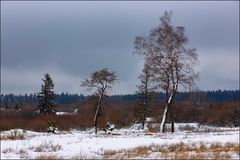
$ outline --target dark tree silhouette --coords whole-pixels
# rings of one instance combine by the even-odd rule
[[[98,95],[98,99],[97,106],[94,117],[94,125],[93,123],[95,130],[96,135],[97,133],[97,120],[100,110],[102,102],[102,99],[104,95],[105,95],[107,91],[106,90],[113,87],[113,83],[114,85],[117,80],[117,76],[114,72],[110,72],[106,69],[108,68],[105,68],[99,71],[96,71],[92,73],[90,78],[82,82],[81,86],[86,87],[91,90],[92,89],[96,89],[95,94]]]
[[[53,90],[54,88],[54,84],[52,79],[48,73],[46,73],[42,79],[43,80],[43,84],[41,86],[41,90],[37,95],[37,99],[38,97],[39,103],[37,113],[44,114],[51,113],[55,113],[56,111],[55,106],[56,108],[56,103],[55,105],[54,100],[56,96]]]
[[[144,129],[147,113],[147,112],[149,108],[149,103],[153,94],[155,87],[152,82],[151,80],[152,76],[151,71],[149,65],[145,63],[144,67],[142,71],[142,72],[138,78],[140,79],[140,84],[136,87],[138,87],[137,95],[138,93],[140,100],[140,105],[139,103],[140,109],[140,120],[142,124],[142,129]]]
[[[185,47],[188,41],[187,35],[186,37],[184,27],[175,27],[171,24],[171,20],[172,12],[165,12],[160,18],[160,25],[156,27],[151,30],[149,35],[145,37],[145,36],[136,37],[134,42],[135,46],[135,53],[139,54],[144,56],[145,62],[149,65],[152,72],[153,80],[161,90],[165,92],[165,107],[160,127],[160,132],[164,132],[165,130],[166,119],[169,113],[170,117],[172,126],[172,132],[174,132],[174,120],[172,115],[171,104],[172,104],[178,89],[180,85],[186,88],[192,85],[194,81],[198,76],[194,69],[195,66],[198,62],[198,57],[196,53],[196,49],[189,49]]]

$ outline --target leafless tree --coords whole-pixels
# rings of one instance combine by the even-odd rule
[[[15,110],[16,112],[20,112],[22,110],[23,106],[23,100],[21,95],[20,94],[19,100],[15,100]]]
[[[106,69],[108,68],[105,68],[99,71],[96,71],[91,74],[90,78],[83,81],[81,85],[82,87],[86,87],[91,90],[94,89],[96,90],[95,93],[96,94],[98,95],[98,101],[97,106],[94,117],[94,125],[93,123],[95,130],[96,135],[97,133],[97,120],[99,112],[101,107],[103,96],[107,93],[107,89],[112,88],[112,87],[118,79],[117,74],[116,76],[115,72],[110,72]]]
[[[189,40],[185,34],[185,27],[174,27],[171,23],[172,12],[165,12],[160,18],[160,25],[156,27],[151,30],[149,36],[142,36],[136,37],[134,42],[135,48],[135,53],[144,56],[146,62],[150,67],[154,78],[153,79],[159,88],[165,92],[165,107],[160,127],[160,132],[164,132],[165,130],[166,119],[169,113],[170,117],[172,126],[171,130],[174,132],[174,120],[172,114],[171,105],[175,96],[180,85],[186,88],[193,84],[194,80],[198,78],[198,74],[195,72],[194,68],[198,63],[198,57],[196,53],[196,49],[189,48],[191,49],[186,48],[186,44],[187,44]]]
[[[141,116],[141,118],[140,118],[142,125],[142,129],[144,129],[147,113],[148,108],[149,110],[149,103],[151,99],[151,95],[152,95],[155,88],[151,80],[152,76],[151,71],[149,65],[145,63],[144,67],[142,71],[142,72],[138,78],[140,79],[140,84],[136,87],[138,87],[138,91],[137,92],[140,97],[141,101],[140,104],[141,108],[140,106],[141,112],[140,110]]]
[[[191,87],[190,92],[189,90],[189,95],[188,99],[192,106],[193,105],[195,107],[200,107],[206,100],[206,96],[204,92],[204,91],[201,90],[197,87]]]

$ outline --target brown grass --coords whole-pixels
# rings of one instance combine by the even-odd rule
[[[225,144],[225,145],[218,143],[213,144],[208,147],[202,143],[198,145],[194,144],[190,145],[187,145],[183,143],[175,143],[177,144],[172,144],[168,146],[154,145],[139,147],[133,149],[127,150],[114,151],[112,150],[105,151],[103,155],[103,158],[107,159],[111,158],[115,159],[130,158],[147,157],[151,153],[157,153],[159,154],[161,158],[166,159],[217,159],[227,159],[231,158],[231,155],[227,152],[231,151],[234,152],[239,155],[239,146],[236,144]]]

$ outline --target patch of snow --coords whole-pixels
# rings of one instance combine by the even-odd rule
[[[78,109],[75,109],[73,113],[77,113],[78,111]]]
[[[148,117],[146,118],[146,122],[150,122],[155,118]]]
[[[71,113],[68,112],[56,112],[56,115],[67,115]]]
[[[106,150],[115,150],[130,149],[135,148],[141,146],[148,146],[153,144],[160,145],[168,145],[178,143],[190,144],[195,143],[197,144],[202,143],[206,144],[219,143],[230,143],[239,144],[239,128],[228,128],[228,130],[219,131],[215,132],[176,132],[172,134],[168,133],[164,134],[160,133],[155,133],[152,135],[145,135],[144,130],[138,128],[138,125],[135,124],[134,126],[127,128],[118,129],[114,130],[115,135],[111,134],[109,135],[102,131],[97,132],[100,134],[94,134],[94,127],[84,131],[75,130],[62,132],[55,134],[43,133],[28,131],[26,131],[19,129],[19,132],[22,132],[27,138],[23,140],[1,140],[1,159],[20,159],[22,155],[20,151],[25,151],[27,154],[27,159],[33,159],[41,155],[57,155],[57,157],[67,157],[71,159],[72,157],[80,155],[89,158],[93,157],[98,158],[103,158],[102,155]],[[48,152],[44,150],[37,152],[33,149],[39,146],[44,145],[54,146],[53,147],[57,145],[61,146],[59,150]],[[148,158],[152,158],[154,159],[159,157],[159,154],[155,153],[150,153]],[[187,125],[187,124],[175,124],[176,127]],[[7,134],[11,131],[5,131],[0,134]],[[196,126],[196,124],[188,124],[188,125],[192,126]]]

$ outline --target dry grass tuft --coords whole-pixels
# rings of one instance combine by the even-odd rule
[[[23,149],[17,150],[15,150],[11,148],[7,148],[7,149],[2,150],[2,153],[5,154],[11,154],[9,153],[19,154],[21,159],[29,159],[29,155],[27,151]]]
[[[2,150],[2,153],[6,154],[9,153],[14,152],[14,150],[12,148],[9,148]]]
[[[17,130],[13,130],[11,131],[10,132],[10,133],[6,135],[1,135],[0,138],[1,142],[3,140],[21,140],[25,139],[25,135],[21,133]]]
[[[58,145],[43,143],[45,144],[42,144],[36,147],[31,147],[30,149],[34,151],[35,152],[55,152],[60,150],[61,148],[61,146],[57,144]]]
[[[238,145],[233,144],[231,143],[227,143],[224,147],[224,149],[226,152],[231,151],[236,152],[239,156],[240,154],[240,146]]]
[[[23,159],[29,159],[29,155],[27,151],[22,149],[21,148],[18,152],[19,155],[20,153],[20,158]]]
[[[206,145],[202,142],[200,142],[200,145],[197,151],[199,152],[203,152],[207,150],[207,149]]]
[[[71,157],[70,159],[76,160],[89,159],[99,159],[97,157],[91,156],[84,154],[82,152],[78,153],[78,154]]]

